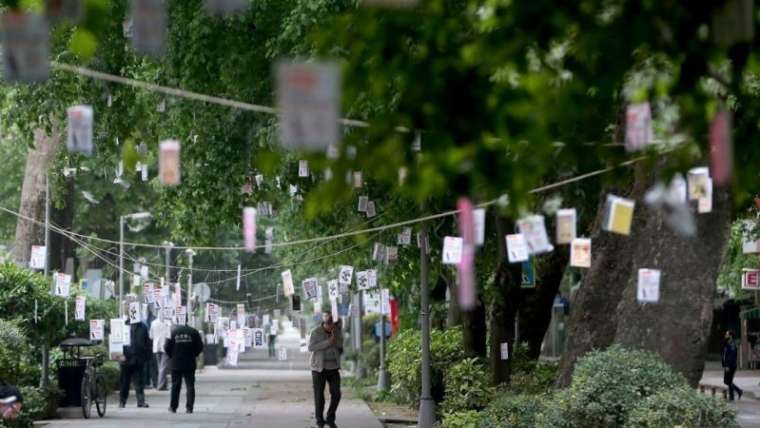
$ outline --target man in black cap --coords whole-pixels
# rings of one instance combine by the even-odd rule
[[[20,391],[16,387],[2,383],[0,383],[0,417],[4,420],[12,420],[16,418],[21,410],[23,403],[23,397]]]
[[[130,382],[134,380],[135,391],[137,398],[137,407],[144,408],[150,407],[145,401],[143,368],[146,362],[151,355],[151,343],[147,326],[141,321],[130,324],[127,319],[125,328],[130,328],[130,344],[124,347],[124,355],[121,362],[120,397],[120,408],[124,408],[129,395]]]
[[[187,413],[193,413],[193,409],[195,397],[195,390],[194,385],[195,381],[196,359],[203,350],[203,343],[200,335],[196,329],[186,325],[179,325],[172,332],[171,336],[166,342],[164,350],[171,360],[173,365],[172,372],[171,401],[169,411],[175,414],[179,404],[179,397],[183,378],[184,378],[187,390],[186,409]]]

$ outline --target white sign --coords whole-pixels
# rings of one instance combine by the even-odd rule
[[[521,234],[522,234],[527,242],[531,254],[539,254],[553,251],[553,247],[549,241],[545,226],[544,217],[541,215],[531,215],[517,221],[517,225]]]
[[[91,341],[102,341],[104,337],[104,320],[90,320],[90,333],[89,337]]]
[[[254,328],[256,329],[252,329],[252,340],[254,349],[262,349],[266,348],[266,342],[265,333],[263,329],[259,328]]]
[[[402,230],[402,231],[398,236],[397,243],[401,246],[409,246],[411,243],[412,228],[411,227],[407,227]]]
[[[308,178],[309,176],[308,160],[300,160],[299,163],[298,173],[298,177],[303,178]]]
[[[283,294],[286,296],[291,296],[295,293],[292,275],[291,270],[287,270],[281,273],[283,289]]]
[[[338,280],[339,284],[344,285],[350,285],[352,281],[353,277],[353,272],[354,268],[351,266],[344,265],[340,266]]]
[[[125,323],[123,319],[119,318],[110,319],[110,336],[111,340],[117,343],[124,343],[124,329]]]
[[[571,244],[571,248],[570,265],[574,267],[587,268],[591,268],[591,239],[581,238],[575,238]]]
[[[368,218],[372,218],[376,216],[376,209],[375,202],[370,200],[367,204],[366,214]]]
[[[391,315],[390,294],[390,289],[384,288],[380,290],[381,294],[380,297],[381,309],[381,313],[387,316]]]
[[[362,212],[366,213],[369,201],[368,196],[359,196],[358,202],[358,206],[357,211]]]
[[[138,324],[141,320],[141,307],[140,302],[130,302],[128,311],[129,321],[130,324]]]
[[[80,321],[85,321],[86,301],[86,297],[82,296],[77,296],[75,300],[75,320]]]
[[[46,246],[35,246],[34,244],[31,248],[31,253],[30,260],[29,264],[31,269],[43,270],[45,268],[46,254]]]
[[[279,127],[281,144],[287,148],[295,148],[314,151],[322,151],[339,141],[339,112],[341,99],[340,88],[340,71],[337,64],[324,62],[298,63],[281,62],[275,66],[277,103],[280,113]]]
[[[369,278],[368,273],[368,271],[358,271],[356,275],[357,282],[357,286],[358,290],[366,290],[370,288]]]
[[[650,106],[648,102],[633,104],[627,106],[626,117],[626,121],[625,144],[627,151],[631,152],[643,149],[653,141],[653,132],[651,112]]]
[[[377,275],[377,270],[373,269],[367,270],[367,274],[368,284],[370,288],[375,288],[378,286]]]
[[[509,346],[508,342],[504,342],[500,344],[500,350],[501,360],[508,360],[509,358]]]
[[[446,236],[444,239],[444,244],[442,254],[442,264],[458,264],[461,262],[463,241],[462,237],[456,237]]]
[[[318,299],[318,280],[315,278],[309,278],[302,281],[302,286],[307,300],[313,300]]]
[[[760,240],[758,239],[756,223],[755,220],[743,220],[741,224],[742,240],[742,250],[744,254],[756,253],[760,252]]]
[[[511,234],[505,236],[509,263],[518,263],[528,261],[529,257],[529,246],[523,234]]]
[[[339,296],[339,285],[337,280],[330,280],[327,282],[328,290],[328,295],[331,300],[336,300]]]
[[[485,241],[486,219],[486,210],[482,208],[472,210],[473,215],[474,225],[475,241],[476,245],[480,246],[484,245]]]
[[[287,349],[284,347],[280,347],[278,350],[278,360],[281,361],[287,361]]]
[[[180,156],[181,146],[179,140],[165,140],[160,143],[159,160],[159,178],[162,185],[169,186],[179,185],[181,177]]]
[[[68,151],[74,153],[82,153],[88,155],[92,154],[93,150],[93,110],[91,106],[87,105],[80,105],[67,108],[68,123],[67,146]]]
[[[54,273],[55,287],[55,295],[62,297],[68,297],[70,292],[71,276],[64,273]]]
[[[556,212],[556,240],[557,244],[570,244],[576,237],[577,229],[577,212],[575,208],[569,209],[561,209]]]
[[[637,299],[640,303],[655,303],[659,301],[659,295],[661,274],[661,270],[647,269],[638,269],[638,276]]]

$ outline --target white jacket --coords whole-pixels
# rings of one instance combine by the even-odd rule
[[[163,321],[159,319],[155,319],[151,324],[149,332],[149,336],[153,342],[153,353],[164,353],[164,346],[171,333],[171,325],[169,322]]]

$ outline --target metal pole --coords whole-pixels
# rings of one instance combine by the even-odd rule
[[[165,258],[165,265],[166,269],[165,276],[165,284],[169,285],[170,281],[170,259],[171,245],[167,245],[165,251],[166,251]]]
[[[49,177],[46,173],[45,180],[45,226],[44,235],[45,249],[44,272],[44,279],[48,280],[49,271],[50,237],[50,192]],[[43,341],[41,350],[42,364],[40,383],[40,386],[45,387],[49,386],[49,351],[47,342]],[[54,286],[51,281],[51,293],[52,295]],[[36,307],[36,300],[35,302],[35,309]]]
[[[124,265],[123,267],[124,259],[124,230],[125,220],[124,216],[120,216],[120,228],[119,251],[119,311],[120,317],[124,317],[123,292],[123,283],[124,279],[123,277]]]
[[[193,258],[194,252],[192,249],[188,249],[187,252],[188,256],[189,268],[188,274],[187,297],[187,303],[186,310],[187,316],[186,324],[189,322],[187,322],[190,318],[191,306],[192,281],[192,276]]]
[[[421,339],[421,390],[420,405],[418,415],[418,428],[432,428],[435,422],[435,404],[432,397],[431,390],[430,342],[429,300],[428,279],[427,226],[424,222],[421,227],[420,236],[420,307]]]
[[[385,314],[381,310],[380,327],[381,325],[380,332],[379,361],[378,380],[377,387],[378,391],[388,391],[389,387],[389,378],[388,373],[385,366],[385,341],[386,343],[385,334]],[[382,290],[381,295],[382,297]]]

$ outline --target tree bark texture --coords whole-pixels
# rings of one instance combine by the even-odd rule
[[[56,150],[61,140],[60,134],[49,135],[42,129],[35,129],[34,134],[34,148],[28,152],[26,162],[19,209],[21,215],[40,221],[44,220],[45,205],[46,173],[55,156]],[[18,218],[15,235],[15,241],[13,251],[13,260],[19,264],[28,264],[32,245],[41,245],[44,241],[44,227],[31,221],[22,218]]]
[[[701,377],[712,314],[712,304],[719,268],[727,245],[732,217],[729,193],[724,189],[715,189],[713,212],[708,214],[695,214],[698,226],[696,237],[684,238],[674,234],[664,222],[662,213],[649,208],[643,202],[643,196],[655,181],[656,172],[643,166],[636,166],[633,189],[628,197],[637,200],[630,237],[599,231],[606,195],[603,194],[593,235],[592,264],[572,302],[568,333],[568,348],[561,361],[558,386],[563,387],[570,384],[575,361],[593,349],[603,349],[614,343],[654,351],[676,370],[684,374],[691,384],[696,386]],[[639,304],[636,298],[638,272],[640,268],[658,269],[662,271],[659,302],[652,304]]]

